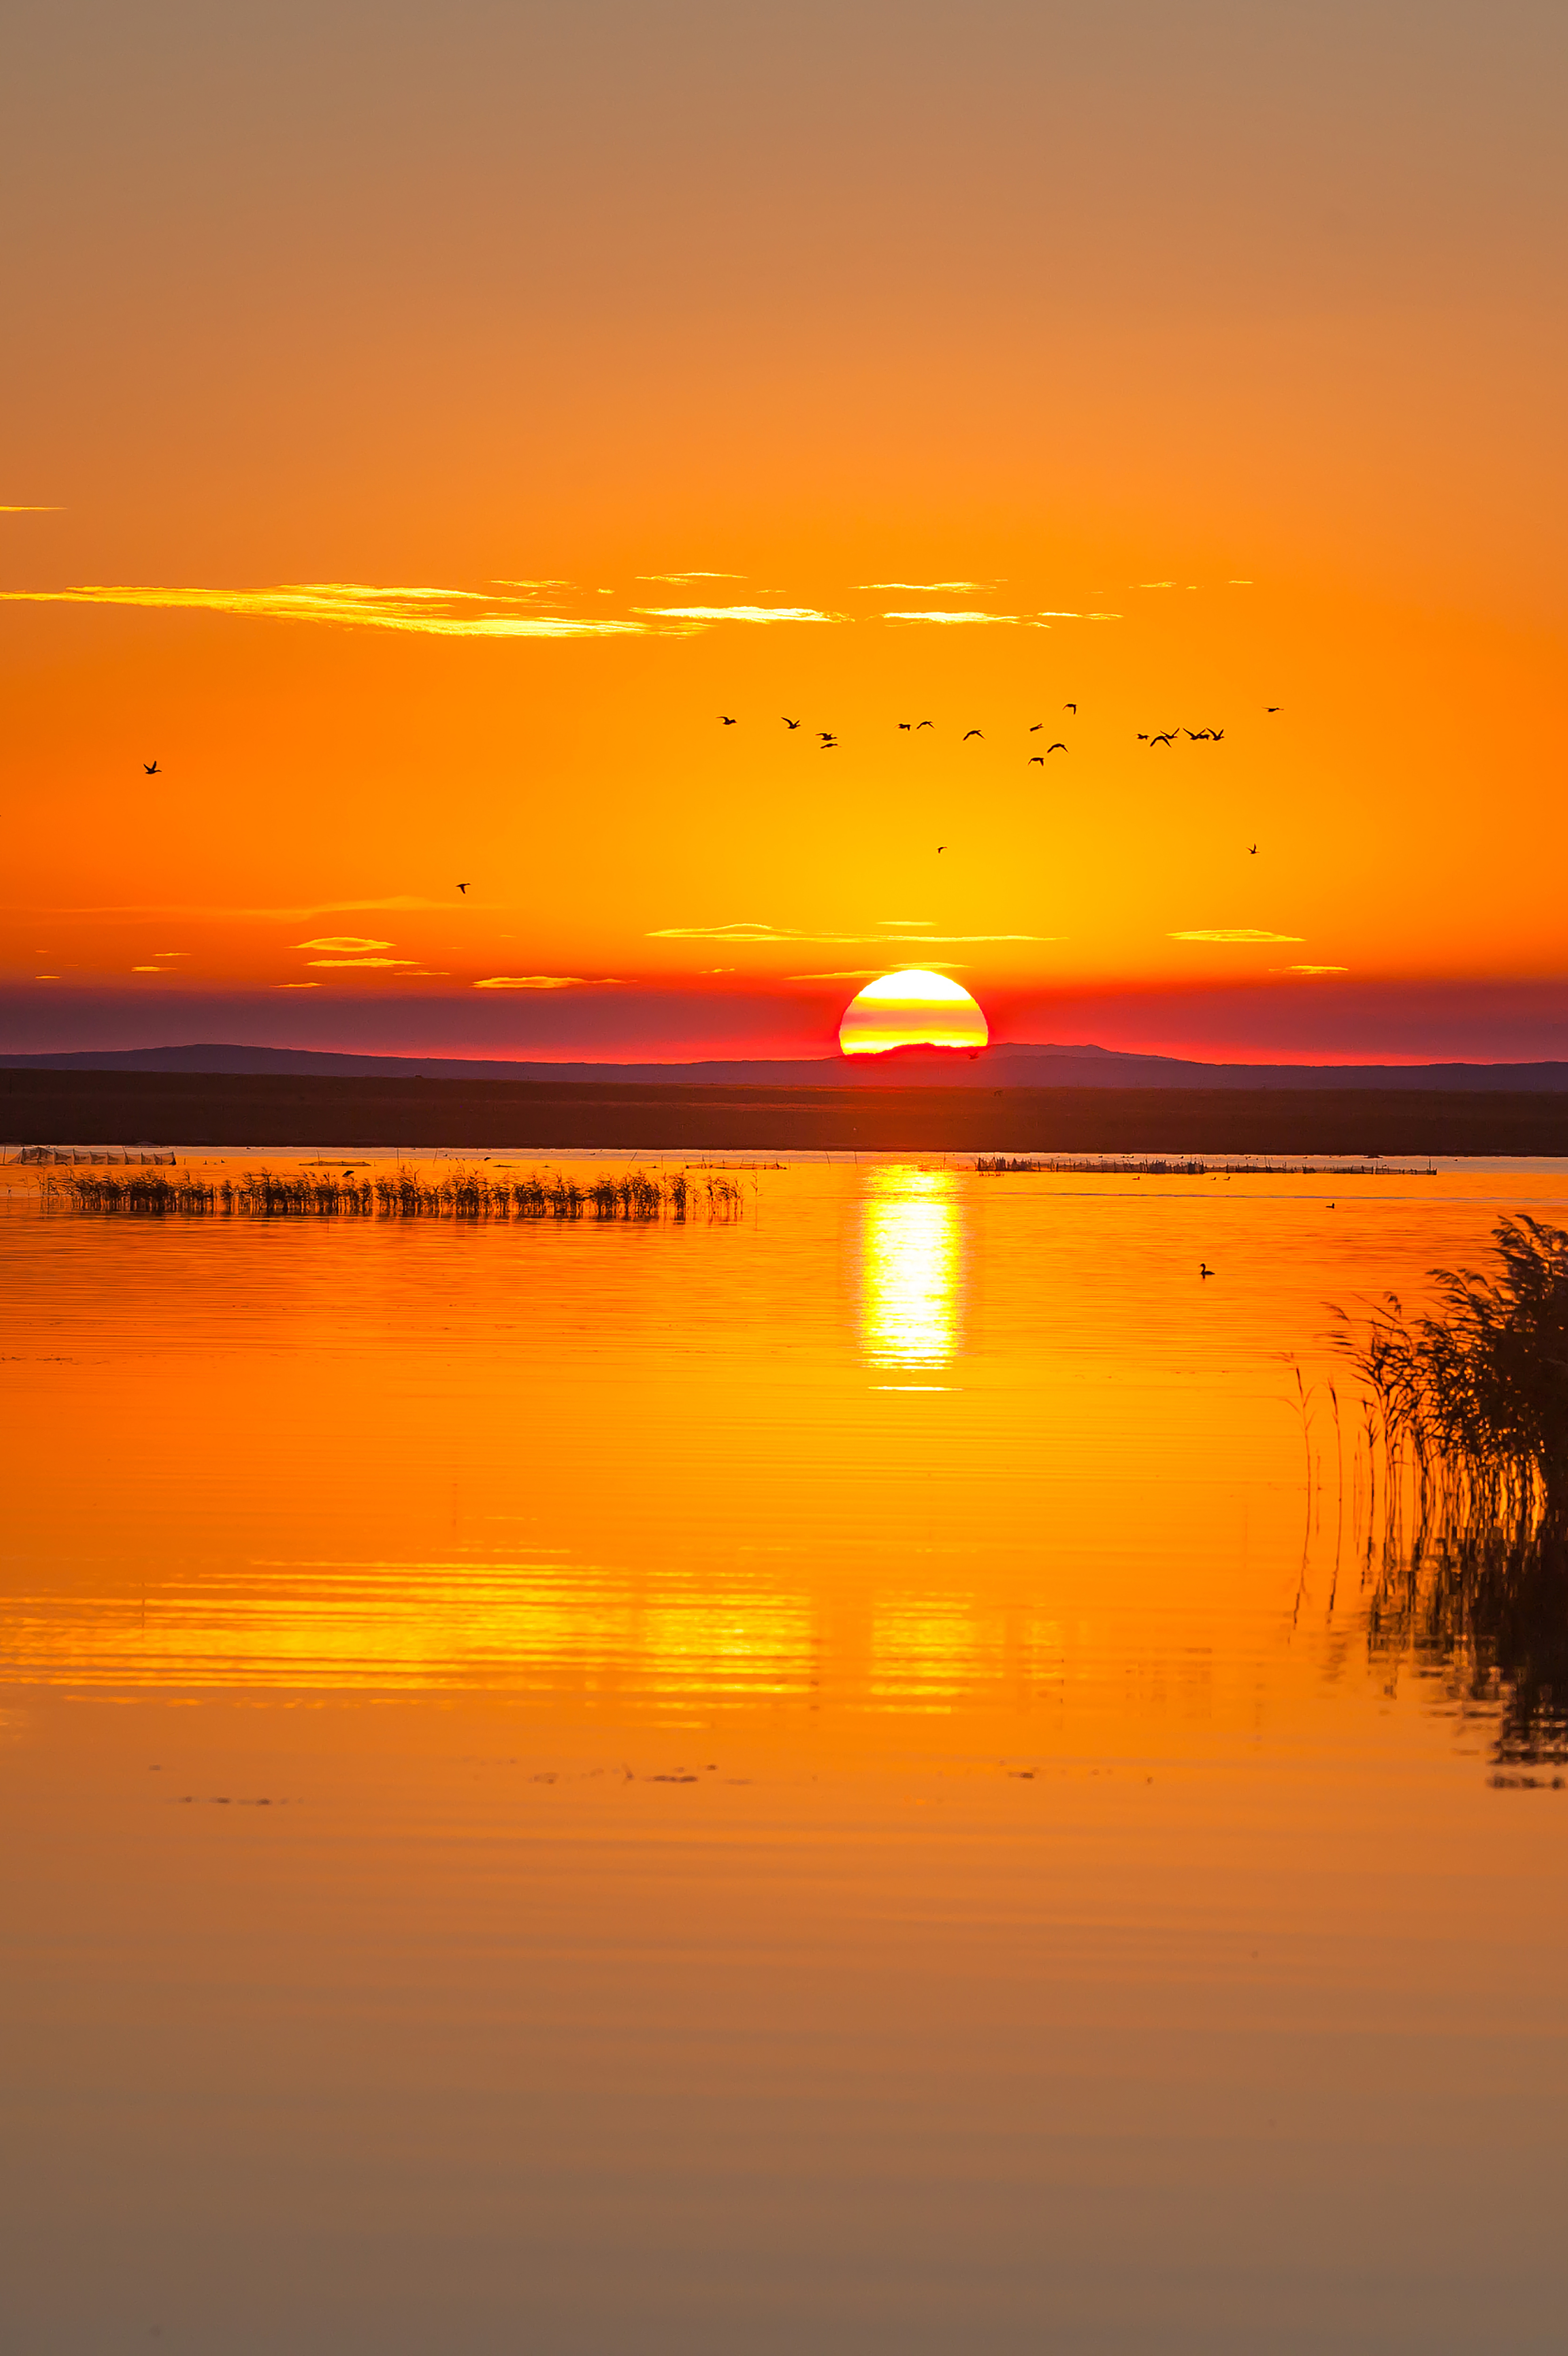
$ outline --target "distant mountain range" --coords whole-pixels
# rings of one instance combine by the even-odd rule
[[[976,1052],[906,1047],[872,1057],[630,1063],[547,1062],[365,1055],[200,1043],[183,1046],[38,1054],[0,1054],[0,1068],[237,1075],[257,1074],[501,1082],[790,1087],[930,1087],[1006,1088],[1420,1089],[1533,1092],[1568,1092],[1568,1061],[1509,1064],[1337,1065],[1217,1064],[1110,1050],[1091,1044],[1002,1044]]]

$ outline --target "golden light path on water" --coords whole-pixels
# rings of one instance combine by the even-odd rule
[[[937,1370],[950,1365],[957,1343],[962,1236],[954,1173],[894,1170],[870,1173],[864,1209],[862,1343],[869,1364],[912,1370]]]

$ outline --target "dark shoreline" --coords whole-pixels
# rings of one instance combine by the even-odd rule
[[[1410,1156],[1568,1156],[1568,1094],[1395,1089],[970,1088],[654,1085],[12,1069],[0,1071],[0,1135],[5,1145],[140,1142],[190,1148],[337,1147],[709,1151],[1207,1152]]]

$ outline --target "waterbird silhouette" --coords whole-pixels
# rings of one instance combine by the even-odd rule
[[[462,894],[465,895],[466,892],[470,886],[468,883],[459,883],[456,887]]]
[[[1258,849],[1258,845],[1255,841],[1249,849],[1249,855],[1256,856]]]
[[[927,719],[916,724],[916,730],[933,727],[933,723],[931,720]]]
[[[1207,1279],[1215,1275],[1216,1271],[1208,1267],[1206,1263],[1200,1262],[1200,1275],[1201,1279]]]
[[[794,731],[801,725],[800,720],[791,719],[787,716],[781,715],[787,729]]]
[[[144,773],[150,776],[160,773],[158,761],[155,760],[152,764],[144,764]]]
[[[909,731],[912,724],[906,721],[896,723],[901,731]]]
[[[976,728],[973,728],[966,732],[962,741],[966,742],[973,738],[983,738],[983,732]]]
[[[1026,765],[1044,765],[1045,755],[1030,755]]]
[[[1151,736],[1148,740],[1151,749],[1157,744],[1170,744],[1174,740],[1174,732],[1164,732]]]
[[[1047,748],[1047,754],[1052,753],[1057,750],[1065,750],[1069,748],[1059,740]]]
[[[1078,708],[1075,702],[1065,702],[1062,708],[1076,715]]]
[[[945,844],[936,846],[937,856],[942,854],[947,847]]]
[[[1222,741],[1225,733],[1222,728],[1208,732],[1210,741],[1216,744]]]
[[[1265,708],[1266,712],[1270,714],[1275,714],[1281,711],[1283,707],[1273,706]]]
[[[729,715],[720,714],[722,724],[727,726],[736,724],[735,719]]]
[[[1187,735],[1189,741],[1207,741],[1210,732],[1206,731],[1194,732],[1189,729],[1183,729],[1183,733]]]
[[[1030,723],[1030,725],[1029,733],[1038,733],[1043,726],[1043,723]]]

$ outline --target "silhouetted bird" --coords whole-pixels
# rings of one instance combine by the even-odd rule
[[[911,730],[912,724],[906,721],[896,723],[901,731],[907,731]]]
[[[725,726],[737,724],[735,719],[729,715],[718,715]]]
[[[144,772],[149,776],[159,774],[159,763],[155,760],[150,764],[144,764]]]
[[[1026,765],[1044,765],[1045,755],[1029,756],[1029,761]]]
[[[1266,712],[1271,715],[1279,712],[1283,707],[1265,707]]]
[[[468,883],[459,883],[456,887],[462,894],[465,895],[467,889],[471,887]]]
[[[916,730],[933,727],[933,723],[931,720],[927,719],[919,723],[916,723]]]
[[[793,731],[798,728],[801,724],[800,721],[793,719],[781,715],[787,729]]]
[[[1043,726],[1043,723],[1030,723],[1030,725],[1029,733],[1038,733]]]
[[[1216,744],[1222,741],[1225,733],[1223,729],[1218,729],[1208,732],[1210,741]]]
[[[1157,744],[1170,744],[1173,741],[1175,732],[1165,732],[1154,735],[1148,740],[1151,749]]]
[[[966,742],[973,738],[983,738],[983,732],[976,728],[973,728],[966,732],[962,741]]]
[[[938,855],[944,851],[947,847],[945,844],[936,846],[936,851]]]
[[[817,733],[822,743],[832,743],[837,741],[835,733],[830,731],[821,731]]]
[[[1258,849],[1258,845],[1254,842],[1249,849],[1249,855],[1256,856]]]
[[[819,750],[829,750],[839,749],[838,742],[835,737],[827,736],[823,739],[819,745]]]
[[[1189,741],[1208,741],[1210,731],[1194,732],[1185,728],[1182,732],[1187,735]]]
[[[1060,740],[1047,748],[1047,754],[1052,753],[1057,750],[1065,750],[1069,748]]]
[[[1214,1276],[1217,1272],[1210,1268],[1204,1263],[1200,1263],[1200,1274],[1201,1279],[1206,1279]]]
[[[1075,715],[1078,708],[1075,702],[1065,702],[1062,708],[1070,712]]]

